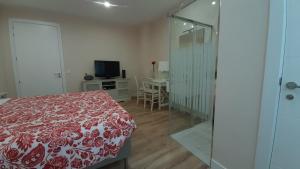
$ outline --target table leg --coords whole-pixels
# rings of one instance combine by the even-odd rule
[[[159,99],[158,101],[159,103],[158,102],[159,110],[161,110],[161,86],[160,84],[158,88],[159,92]]]

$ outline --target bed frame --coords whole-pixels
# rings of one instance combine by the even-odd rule
[[[89,169],[101,169],[101,168],[113,163],[120,161],[123,161],[124,163],[124,169],[128,169],[128,158],[130,154],[131,146],[131,142],[129,138],[125,143],[123,147],[119,153],[119,154],[116,158],[105,160],[93,166],[86,168]]]

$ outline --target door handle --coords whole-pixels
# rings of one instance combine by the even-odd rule
[[[58,78],[62,78],[62,73],[54,73],[54,76],[55,74]]]
[[[300,86],[295,82],[289,82],[286,84],[286,88],[292,90],[299,88],[300,88]]]

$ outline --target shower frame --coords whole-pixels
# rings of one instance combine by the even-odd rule
[[[180,16],[175,15],[175,13],[179,12],[181,10],[197,1],[198,0],[190,0],[189,2],[185,4],[181,4],[180,8],[179,8],[168,14],[168,18],[173,18],[184,21],[189,22],[193,24],[205,27],[211,29],[210,33],[210,37],[212,40],[212,35],[215,27],[212,25],[204,23],[190,19]],[[215,109],[215,105],[214,103],[213,107],[212,116],[212,130],[211,137],[212,135],[211,145],[210,162],[209,166],[213,165],[212,164],[212,158],[214,134],[214,127]],[[218,51],[216,51],[215,70],[215,80],[217,80],[217,74],[218,56]],[[169,36],[171,39],[172,33],[171,29],[172,29],[171,19],[169,19]],[[220,17],[219,15],[218,22],[218,26],[220,22]],[[217,33],[217,37],[216,40],[219,41],[219,37]],[[171,52],[171,44],[169,47],[169,51]],[[169,104],[169,111],[171,111],[171,107]],[[215,103],[215,95],[214,96],[214,100],[213,102]],[[218,42],[216,48],[218,49]],[[216,89],[216,86],[213,87]],[[171,131],[168,132],[171,134]],[[219,6],[219,10],[220,12],[220,8]],[[170,65],[169,65],[170,67],[172,66]],[[216,91],[215,90],[214,95],[215,93]],[[171,117],[168,118],[171,119]],[[169,115],[170,117],[170,112]]]

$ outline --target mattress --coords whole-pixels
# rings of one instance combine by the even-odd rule
[[[104,91],[92,91],[94,92],[73,93],[58,95],[11,99],[0,106],[0,168],[85,168],[105,160],[116,157],[123,146],[126,140],[130,138],[136,126],[132,116],[126,111]]]

